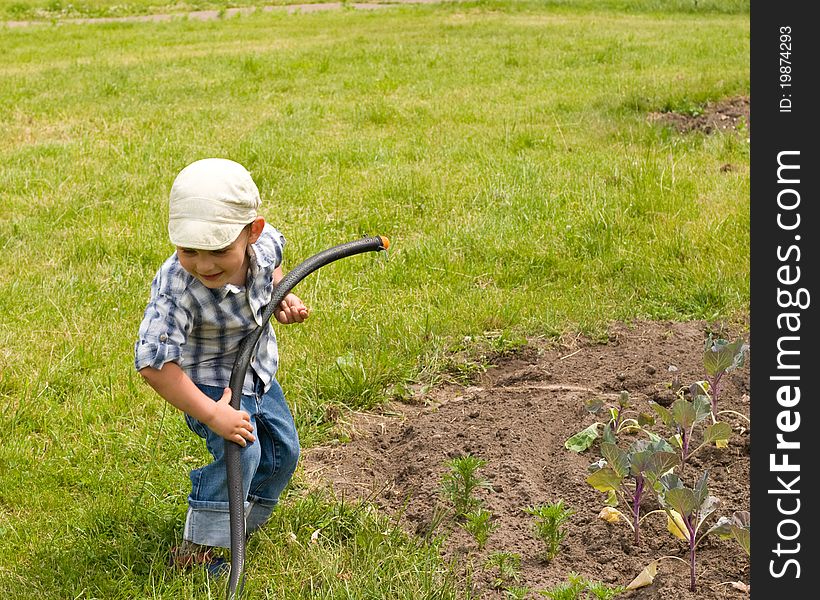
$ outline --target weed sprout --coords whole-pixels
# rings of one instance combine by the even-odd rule
[[[454,458],[446,463],[451,470],[442,477],[441,490],[445,497],[452,503],[457,517],[463,517],[468,513],[481,505],[481,500],[473,495],[478,490],[482,489],[493,490],[490,482],[478,475],[476,471],[486,465],[486,460],[468,454],[464,456]]]
[[[625,587],[619,586],[611,587],[603,583],[592,581],[576,573],[570,573],[568,576],[568,581],[547,590],[541,590],[540,594],[554,600],[610,600],[625,591]]]
[[[525,508],[525,512],[535,517],[535,526],[537,537],[546,544],[545,557],[548,562],[554,559],[566,534],[563,526],[574,512],[563,504],[561,499],[554,503]]]
[[[497,525],[491,522],[492,514],[490,511],[480,507],[464,514],[466,520],[463,526],[473,537],[477,542],[479,549],[484,549],[490,533],[497,529]]]
[[[520,579],[520,572],[521,558],[519,554],[510,552],[496,551],[489,555],[485,564],[485,569],[497,569],[497,574],[493,581],[493,587],[498,588],[514,583],[518,583]]]

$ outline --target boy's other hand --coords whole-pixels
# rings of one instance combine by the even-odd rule
[[[293,293],[289,293],[284,298],[275,312],[276,320],[283,324],[302,323],[309,317],[309,311],[300,298]]]
[[[250,421],[248,412],[235,410],[230,404],[231,392],[230,388],[226,387],[221,399],[215,404],[216,408],[209,422],[205,423],[210,429],[225,439],[234,442],[243,447],[256,440],[252,432],[254,428]]]

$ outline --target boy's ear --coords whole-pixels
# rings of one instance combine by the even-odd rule
[[[250,244],[255,243],[258,239],[262,232],[265,224],[264,217],[257,217],[250,225],[250,230],[248,242]]]

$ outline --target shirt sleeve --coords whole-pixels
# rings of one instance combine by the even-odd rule
[[[139,370],[146,367],[161,369],[166,362],[175,362],[182,365],[182,348],[185,344],[192,325],[191,313],[178,303],[177,295],[172,293],[169,285],[161,270],[152,284],[151,298],[146,308],[139,330],[138,339],[135,345],[135,368]]]
[[[285,236],[271,225],[266,223],[261,235],[253,245],[258,261],[260,266],[273,269],[281,265],[282,261],[284,247],[286,243]]]

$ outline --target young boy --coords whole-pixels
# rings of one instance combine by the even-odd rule
[[[228,563],[212,550],[216,547],[230,548],[230,536],[226,469],[223,456],[226,440],[240,444],[246,500],[246,531],[250,534],[266,522],[295,469],[301,449],[293,419],[275,375],[278,364],[277,342],[272,326],[268,324],[258,342],[243,385],[240,412],[230,406],[229,379],[240,341],[261,323],[262,310],[270,300],[273,286],[283,278],[282,257],[285,238],[256,213],[261,201],[256,185],[246,168],[228,159],[212,158],[192,162],[179,173],[171,187],[169,207],[169,236],[177,251],[163,263],[155,277],[135,347],[135,367],[152,388],[171,405],[184,412],[189,429],[204,439],[214,461],[190,472],[191,487],[182,544],[171,551],[170,564],[181,567],[202,563],[213,574],[225,572]],[[287,295],[274,315],[281,324],[302,323],[310,314],[303,302],[292,293]]]

